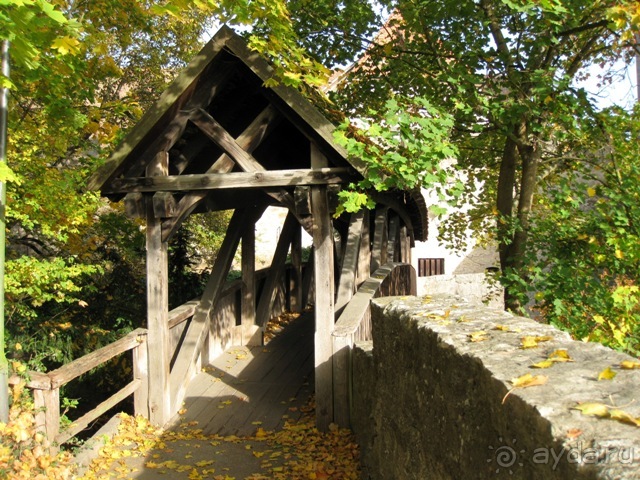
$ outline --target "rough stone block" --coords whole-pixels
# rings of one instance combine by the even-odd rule
[[[640,427],[615,420],[584,415],[574,407],[586,402],[595,402],[622,410],[634,418],[640,417],[640,370],[624,370],[619,367],[622,361],[635,359],[597,344],[574,341],[566,334],[550,326],[479,305],[444,296],[430,298],[402,297],[377,299],[372,303],[373,349],[355,348],[353,369],[354,387],[352,422],[363,448],[363,462],[371,479],[414,479],[418,480],[515,478],[520,479],[640,479]],[[546,384],[514,389],[511,380],[526,374],[547,376]],[[565,350],[573,361],[556,363],[545,369],[531,368],[557,350]],[[527,336],[544,338],[533,348],[522,348],[522,339]],[[617,374],[612,380],[598,380],[599,373],[610,366]]]

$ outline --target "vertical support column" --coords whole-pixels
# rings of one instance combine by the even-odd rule
[[[355,290],[356,273],[358,262],[358,258],[362,237],[362,233],[364,212],[361,211],[351,215],[346,244],[346,247],[344,251],[336,304],[336,311],[340,312],[352,298]]]
[[[290,310],[295,313],[300,312],[304,309],[302,302],[302,229],[299,227],[294,230],[291,241],[291,256],[292,266],[290,283]]]
[[[140,387],[134,393],[134,414],[149,418],[149,374],[148,347],[147,334],[138,336],[139,342],[138,346],[134,348],[132,353],[133,357],[133,374],[135,379],[141,379]]]
[[[169,333],[168,322],[168,244],[162,241],[162,219],[155,217],[152,200],[148,197],[146,206],[147,214],[146,244],[147,256],[147,316],[149,359],[149,413],[151,422],[162,427],[169,419],[171,414]],[[168,152],[160,152],[148,168],[147,176],[159,176],[168,174]]]
[[[370,211],[365,209],[363,219],[362,236],[359,253],[358,264],[358,270],[356,284],[356,289],[364,282],[368,279],[371,273],[371,253],[370,230]]]
[[[242,242],[241,247],[242,251],[241,268],[242,273],[241,310],[242,338],[242,343],[245,345],[261,344],[262,338],[254,338],[258,330],[255,320],[256,316],[255,254],[255,224],[250,224],[246,226],[242,236]]]
[[[388,232],[387,247],[387,262],[394,262],[399,260],[398,248],[399,244],[398,238],[399,234],[399,218],[395,213],[389,216]]]
[[[375,214],[374,237],[373,246],[371,254],[371,273],[374,273],[376,270],[387,262],[387,251],[388,231],[387,227],[388,207],[382,207],[377,209]]]
[[[36,428],[44,431],[47,438],[47,443],[51,453],[54,454],[58,452],[58,447],[55,443],[55,437],[59,434],[60,424],[60,403],[59,388],[45,390],[41,389],[33,389],[35,410],[39,413],[36,416]]]
[[[313,243],[315,251],[314,260],[315,300],[315,382],[316,424],[319,431],[326,431],[333,419],[332,333],[335,321],[334,294],[334,250],[332,221],[329,209],[326,186],[312,186],[311,191],[311,205],[313,220]],[[311,168],[320,168],[326,166],[327,162],[325,157],[319,152],[316,146],[311,144]]]

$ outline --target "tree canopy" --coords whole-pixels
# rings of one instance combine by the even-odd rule
[[[592,275],[601,280],[608,299],[585,319],[593,334],[601,309],[613,305],[615,291],[635,327],[634,238],[620,232],[636,222],[630,202],[633,185],[614,181],[615,177],[635,179],[632,150],[621,151],[638,117],[620,112],[599,112],[589,94],[576,83],[590,74],[590,65],[612,66],[616,60],[629,61],[634,52],[640,16],[637,2],[605,0],[444,0],[387,0],[376,2],[321,0],[168,0],[163,2],[96,0],[8,0],[0,5],[0,38],[11,40],[12,76],[1,80],[11,89],[8,166],[0,174],[8,183],[7,297],[9,322],[30,339],[44,313],[48,329],[65,333],[71,313],[107,305],[91,295],[115,276],[140,275],[142,246],[139,226],[123,216],[119,205],[108,205],[84,188],[84,181],[174,75],[198,49],[217,23],[239,27],[253,48],[272,59],[278,75],[273,79],[317,96],[314,87],[325,84],[331,68],[349,66],[338,89],[324,105],[329,113],[340,110],[359,120],[359,129],[345,122],[340,139],[352,153],[370,162],[370,177],[343,197],[346,210],[370,204],[365,190],[421,186],[437,189],[443,198],[472,207],[452,217],[444,236],[453,243],[461,238],[461,226],[472,225],[477,233],[498,242],[510,308],[520,308],[528,290],[536,289],[542,311],[564,324],[578,321],[557,304],[561,276],[579,269],[561,256],[560,246],[587,233],[577,223],[597,222],[604,230],[590,246]],[[598,207],[615,201],[628,216],[613,223]],[[577,190],[570,215],[563,221],[562,192]],[[142,312],[121,310],[108,312],[123,326]],[[450,183],[452,156],[467,180]],[[556,221],[568,230],[554,229],[558,242],[543,233]],[[606,265],[607,259],[626,265],[617,273]],[[201,238],[204,229],[192,224],[190,236]],[[613,82],[615,72],[607,69],[600,82]],[[109,294],[126,297],[142,286]],[[589,206],[594,215],[577,215]],[[587,293],[585,281],[575,289]],[[603,185],[583,184],[589,178]],[[592,179],[595,164],[601,173]]]
[[[384,120],[385,102],[394,97],[410,98],[419,110],[420,101],[427,100],[438,112],[427,115],[434,121],[452,114],[454,119],[450,140],[457,151],[457,166],[467,173],[464,195],[456,195],[460,203],[471,204],[467,214],[454,215],[446,233],[451,241],[460,239],[463,225],[471,224],[477,232],[491,236],[498,241],[508,308],[518,309],[523,305],[518,283],[527,283],[526,255],[536,249],[529,239],[536,195],[540,193],[541,179],[573,169],[572,161],[598,115],[594,101],[578,83],[589,75],[592,65],[612,66],[619,60],[629,62],[635,52],[639,18],[637,2],[566,0],[540,1],[519,0],[403,1],[382,2],[394,14],[369,49],[365,58],[353,69],[338,97],[340,104],[373,122]],[[614,80],[615,71],[609,67],[598,81],[608,84]]]

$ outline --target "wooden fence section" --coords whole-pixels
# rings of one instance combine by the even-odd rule
[[[137,413],[141,413],[148,408],[148,390],[147,329],[137,329],[120,339],[48,373],[28,372],[27,387],[33,390],[35,407],[38,412],[36,416],[36,427],[44,432],[53,450],[66,442],[102,415],[131,395],[134,394],[134,407]],[[133,351],[133,380],[109,398],[87,413],[73,422],[70,427],[60,430],[60,388],[71,381],[127,351]],[[16,384],[22,381],[20,377],[12,376],[8,383]]]
[[[343,427],[350,427],[351,381],[351,352],[355,342],[371,340],[371,327],[370,304],[372,299],[384,296],[407,295],[416,295],[416,271],[411,265],[402,263],[387,263],[375,271],[373,275],[363,283],[341,314],[332,333],[333,349],[334,422]]]
[[[99,417],[130,396],[134,396],[134,413],[149,417],[148,355],[147,329],[139,328],[118,340],[48,373],[29,371],[26,386],[32,390],[37,411],[36,427],[44,432],[51,446],[54,450],[82,431]],[[119,355],[132,350],[133,360],[133,380],[95,408],[73,422],[70,427],[61,430],[60,388],[85,373],[104,364]],[[243,326],[241,320],[241,302],[242,280],[235,280],[227,283],[211,315],[209,329],[199,360],[199,368],[207,364],[233,344],[243,343]],[[168,312],[169,339],[172,355],[171,362],[172,366],[182,344],[186,327],[193,316],[200,299],[194,299]],[[277,316],[286,311],[294,310],[296,291],[292,283],[296,282],[294,268],[289,264],[275,289],[272,315]],[[262,289],[269,275],[269,269],[262,269],[255,274],[258,293]],[[23,380],[17,376],[12,376],[8,382],[15,385]],[[303,291],[302,298],[309,298],[309,292]],[[307,290],[311,285],[306,281]],[[189,379],[183,379],[187,384]]]

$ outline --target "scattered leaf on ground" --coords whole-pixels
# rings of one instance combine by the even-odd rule
[[[638,361],[625,360],[620,363],[620,367],[623,369],[629,370],[634,369],[640,369],[640,362]]]
[[[477,332],[473,332],[468,335],[470,341],[473,342],[479,342],[484,341],[489,339],[489,337],[486,331],[475,331]]]
[[[517,388],[526,388],[530,387],[543,385],[547,383],[549,377],[542,375],[532,375],[528,373],[513,379],[512,378],[511,382],[513,386],[505,395],[502,400],[502,403],[504,403],[509,395]]]
[[[618,374],[614,371],[609,367],[608,367],[602,371],[598,374],[598,381],[605,380],[611,380]]]
[[[532,348],[536,348],[540,342],[550,341],[554,338],[550,336],[524,336],[521,340],[521,348],[524,349]]]

